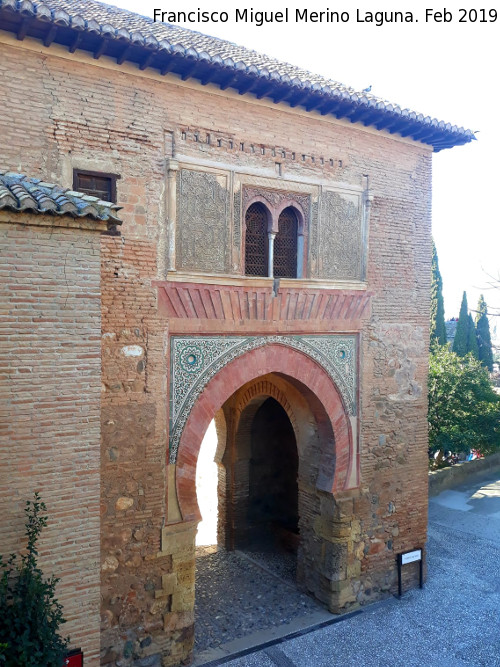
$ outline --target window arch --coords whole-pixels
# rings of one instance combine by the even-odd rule
[[[298,219],[295,210],[291,207],[287,207],[280,213],[278,221],[278,232],[275,238],[274,245],[273,268],[273,275],[278,278],[297,278],[297,273]]]
[[[246,229],[245,236],[245,275],[268,276],[268,213],[266,208],[261,202],[254,202],[248,209],[245,216]]]

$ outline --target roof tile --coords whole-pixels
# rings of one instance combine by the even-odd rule
[[[114,224],[122,224],[116,213],[122,208],[111,202],[106,202],[94,197],[33,178],[29,178],[25,175],[13,172],[0,172],[0,211],[5,209],[18,212],[25,211],[42,214],[70,215],[74,217],[88,217],[96,220],[107,221]]]
[[[113,42],[128,42],[136,47],[148,49],[151,53],[166,52],[178,58],[205,64],[214,68],[230,68],[240,77],[246,75],[256,80],[268,79],[281,89],[286,88],[312,96],[323,103],[332,100],[335,108],[335,102],[341,101],[342,110],[324,111],[340,117],[352,115],[357,119],[363,113],[363,122],[381,128],[387,127],[390,132],[399,131],[392,126],[401,120],[406,123],[405,136],[413,136],[433,145],[436,150],[466,143],[474,139],[474,133],[469,130],[450,125],[390,103],[367,92],[359,92],[339,82],[307,71],[303,69],[230,42],[175,25],[154,21],[150,18],[95,0],[0,0],[0,11],[6,9],[27,17],[31,16],[75,29],[98,35]],[[381,124],[381,116],[389,119],[389,123]],[[365,111],[371,111],[370,118],[366,117]],[[278,95],[279,100],[287,95]],[[190,69],[186,77],[194,70]],[[314,103],[308,107],[314,109]],[[244,91],[249,89],[247,84]]]

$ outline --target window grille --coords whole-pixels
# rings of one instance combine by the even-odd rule
[[[282,211],[279,217],[278,224],[278,231],[274,243],[274,252],[273,273],[276,278],[297,278],[297,241],[298,223],[296,214],[293,208],[289,207]]]
[[[248,208],[245,218],[246,227],[245,244],[245,275],[267,276],[268,272],[268,253],[267,212],[265,206],[259,203],[254,203]]]

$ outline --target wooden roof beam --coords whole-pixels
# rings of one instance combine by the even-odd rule
[[[24,40],[31,22],[29,18],[24,18],[22,21],[16,34],[16,38],[20,41]]]
[[[95,59],[99,59],[103,54],[105,50],[108,43],[108,39],[104,38],[103,38],[100,43],[96,51],[94,52],[93,57]]]
[[[149,66],[153,59],[156,53],[155,51],[151,51],[146,57],[140,65],[139,68],[142,71],[146,69]]]
[[[52,25],[46,35],[43,41],[43,43],[45,47],[49,47],[55,39],[56,35],[58,29],[56,25]]]
[[[76,36],[72,43],[69,47],[69,51],[70,53],[74,53],[80,44],[83,38],[83,32],[79,32]]]

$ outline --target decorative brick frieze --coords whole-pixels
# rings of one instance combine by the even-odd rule
[[[182,127],[178,133],[178,139],[180,146],[187,144],[195,145],[203,153],[241,153],[258,158],[262,161],[270,161],[288,164],[307,165],[313,166],[328,174],[341,175],[343,170],[347,167],[347,159],[346,154],[332,154],[326,151],[314,154],[299,149],[262,143],[242,138],[237,138],[233,135],[223,134],[202,128]]]

